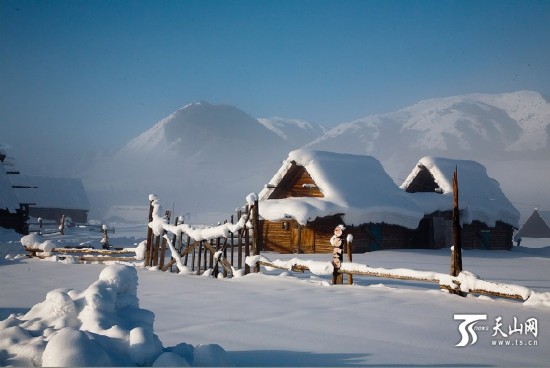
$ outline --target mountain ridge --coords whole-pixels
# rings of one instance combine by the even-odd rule
[[[243,201],[244,196],[253,191],[258,192],[271,177],[291,150],[303,147],[330,151],[371,155],[381,161],[384,167],[397,183],[409,173],[420,158],[427,155],[475,160],[485,165],[490,173],[500,182],[508,194],[517,194],[516,185],[538,193],[545,190],[524,183],[534,181],[525,175],[538,175],[536,181],[547,180],[550,169],[547,158],[550,151],[550,103],[539,92],[519,91],[505,94],[471,94],[429,99],[390,113],[371,115],[327,129],[320,125],[297,119],[277,118],[255,118],[232,105],[214,105],[203,101],[186,105],[156,123],[152,127],[131,140],[112,156],[105,157],[89,171],[85,179],[89,188],[104,205],[140,204],[149,193],[161,194],[161,198],[183,203],[187,211],[211,211],[232,208]],[[524,182],[520,180],[522,173],[510,178],[507,162],[514,162],[515,166],[529,165],[524,169]],[[534,199],[518,196],[520,202],[533,203]],[[199,198],[212,202],[207,206],[201,204]]]

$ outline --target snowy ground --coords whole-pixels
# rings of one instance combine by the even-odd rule
[[[217,360],[209,364],[245,366],[394,366],[410,365],[431,366],[457,365],[488,366],[547,366],[550,356],[550,307],[546,305],[529,306],[517,301],[471,295],[465,298],[444,293],[434,284],[356,276],[354,285],[331,286],[328,277],[276,271],[223,280],[206,277],[173,274],[137,268],[139,308],[155,313],[154,331],[166,349],[185,342],[194,346],[218,344],[226,350],[225,354],[210,350]],[[38,303],[43,302],[48,292],[57,288],[74,289],[88,296],[90,285],[96,283],[106,266],[69,264],[14,257],[22,252],[19,235],[4,231],[0,233],[0,332],[0,366],[16,364],[13,346],[26,339],[8,332],[5,321],[13,313],[19,318]],[[525,286],[540,292],[550,292],[550,239],[537,240],[523,239],[522,246],[509,251],[464,251],[463,267],[484,279]],[[353,261],[378,267],[448,272],[450,259],[449,249],[437,250],[400,250],[355,254]],[[114,244],[127,247],[139,242],[145,235],[145,226],[126,227],[119,224],[110,239]],[[476,343],[470,333],[467,347],[455,346],[463,339],[458,327],[464,320],[454,314],[475,314],[486,317],[475,324]],[[81,231],[62,238],[65,243],[98,244],[102,234]],[[329,261],[332,255],[300,255],[302,259]],[[264,254],[271,259],[289,259],[297,255]],[[188,363],[201,364],[197,359]]]

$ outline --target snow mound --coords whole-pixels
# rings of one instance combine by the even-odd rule
[[[224,350],[218,345],[200,345],[196,348],[184,343],[165,349],[153,328],[155,316],[153,312],[140,308],[137,295],[138,275],[134,267],[117,264],[106,267],[99,275],[99,279],[82,292],[65,289],[56,289],[49,292],[44,301],[35,305],[25,314],[11,315],[0,324],[0,366],[53,366],[60,367],[93,366],[190,366],[194,362],[199,365],[232,365]]]

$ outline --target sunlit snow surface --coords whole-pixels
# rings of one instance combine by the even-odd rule
[[[3,230],[0,234],[0,296],[0,365],[30,366],[34,364],[55,365],[192,365],[281,366],[450,365],[546,366],[550,343],[550,310],[543,300],[532,305],[519,301],[471,295],[463,298],[440,291],[437,284],[366,277],[354,277],[354,285],[331,286],[329,275],[272,270],[231,279],[220,279],[151,271],[140,267],[67,264],[18,257],[23,253],[19,235]],[[550,282],[547,272],[550,255],[550,239],[537,240],[523,239],[522,246],[509,251],[464,251],[463,268],[478,275],[480,279],[518,285],[544,293],[550,292]],[[448,249],[435,250],[399,250],[354,254],[353,263],[389,269],[406,269],[447,274],[451,257]],[[455,314],[483,314],[487,318],[475,324],[489,330],[478,330],[475,344],[457,348],[461,335]],[[111,240],[119,245],[137,245],[146,235],[146,224],[141,227],[119,227]],[[516,332],[505,338],[493,330],[499,317],[505,334],[534,317],[538,323],[537,335]],[[99,242],[102,234],[76,231],[63,238],[51,238],[56,245],[59,241]],[[263,253],[269,259],[290,260],[295,257],[322,263],[330,260],[330,254],[303,255]],[[514,342],[537,342],[536,346],[519,345],[491,346],[496,340]]]

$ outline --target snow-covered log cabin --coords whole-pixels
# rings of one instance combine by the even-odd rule
[[[15,189],[15,193],[20,203],[24,204],[29,206],[29,216],[36,218],[40,218],[57,221],[60,221],[62,215],[69,217],[76,223],[87,223],[87,215],[90,209],[90,204],[81,179],[75,178],[67,178],[40,176],[16,175],[10,178]]]
[[[26,208],[21,206],[16,196],[4,164],[6,154],[0,151],[0,227],[11,229],[13,229],[19,233],[23,234],[27,234],[27,227],[26,222],[28,213]]]
[[[406,248],[415,247],[414,240],[415,230],[424,214],[420,207],[401,189],[393,181],[383,168],[379,161],[370,156],[346,154],[301,149],[290,152],[288,157],[266,187],[259,193],[259,209],[261,229],[261,250],[266,251],[274,251],[282,253],[323,253],[332,251],[330,240],[336,226],[342,224],[346,227],[346,232],[353,235],[352,249],[355,253],[387,248]]]
[[[420,160],[401,186],[424,212],[425,216],[420,223],[417,233],[418,242],[425,244],[429,248],[437,248],[450,247],[452,243],[452,180],[453,172],[457,167],[458,179],[460,218],[462,225],[461,235],[463,248],[470,249],[510,249],[513,245],[513,231],[518,225],[520,215],[518,211],[503,193],[498,182],[488,176],[486,168],[477,162],[468,160],[458,160],[427,156]]]

